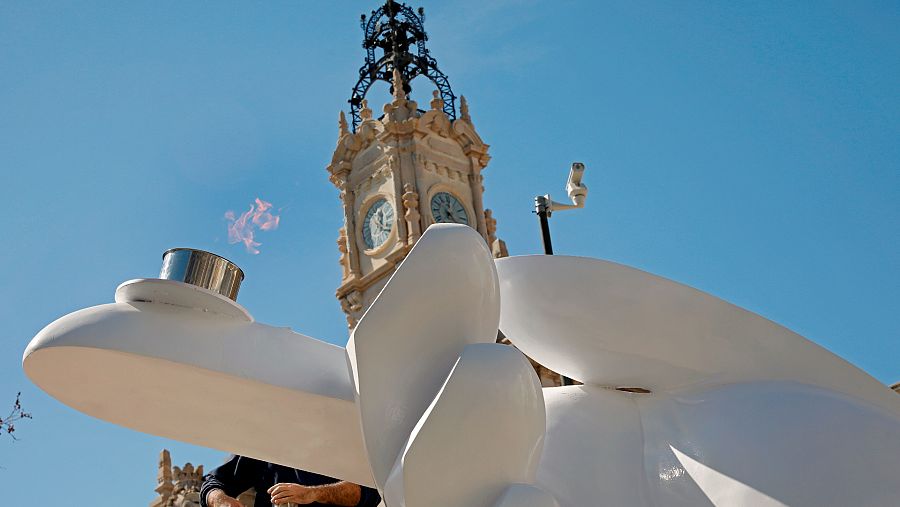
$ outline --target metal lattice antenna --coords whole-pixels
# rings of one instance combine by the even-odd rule
[[[424,75],[435,84],[443,102],[443,110],[451,120],[456,120],[455,98],[446,75],[442,73],[424,45],[428,38],[424,28],[424,9],[420,7],[417,11],[402,3],[387,0],[383,6],[376,10],[367,18],[364,13],[361,17],[361,26],[364,32],[363,48],[366,49],[366,60],[359,72],[359,79],[349,99],[352,128],[355,132],[361,120],[360,113],[362,102],[373,83],[380,80],[392,84],[393,68],[398,68],[402,75],[404,95],[408,95],[411,90],[410,82],[417,76]],[[380,58],[375,57],[378,49],[384,53]]]

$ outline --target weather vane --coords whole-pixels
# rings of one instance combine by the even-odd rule
[[[383,6],[372,12],[368,18],[364,13],[361,17],[361,26],[364,32],[363,46],[366,50],[365,64],[359,69],[359,79],[353,90],[349,100],[353,131],[355,132],[361,120],[360,113],[362,102],[373,83],[380,80],[392,84],[393,70],[398,67],[402,75],[404,92],[407,96],[411,92],[410,81],[420,75],[425,75],[435,84],[443,102],[443,110],[452,121],[456,118],[455,98],[446,75],[438,68],[437,63],[424,45],[428,38],[424,28],[424,9],[420,7],[416,12],[405,4],[387,0]],[[380,58],[375,54],[378,49],[382,52]]]

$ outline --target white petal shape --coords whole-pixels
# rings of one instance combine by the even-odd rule
[[[900,482],[895,477],[900,465],[900,419],[895,415],[858,399],[812,386],[791,382],[754,382],[684,393],[659,399],[654,396],[636,397],[642,418],[647,481],[652,493],[651,504],[678,507],[713,505],[717,507],[778,505],[828,507],[897,505],[900,497]]]
[[[495,342],[499,317],[499,292],[493,259],[482,237],[470,227],[451,224],[437,224],[430,227],[413,248],[357,325],[347,346],[348,357],[353,373],[366,449],[376,482],[381,489],[413,428],[436,395],[463,349],[467,344]]]
[[[753,488],[711,468],[670,446],[673,453],[689,475],[700,487],[715,506],[731,506],[780,507],[787,507],[786,505]]]
[[[528,360],[514,348],[498,344],[478,344],[467,346],[438,394],[414,429],[400,459],[396,463],[385,490],[386,504],[391,506],[420,507],[491,507],[510,484],[533,482],[541,451],[545,428],[545,412],[540,383]]]
[[[692,507],[775,506],[779,505],[829,507],[894,505],[900,496],[900,484],[894,476],[900,465],[900,419],[896,414],[850,396],[795,382],[753,382],[687,392],[635,395],[589,386],[544,389],[547,411],[547,434],[535,484],[553,496],[562,507],[605,505]]]
[[[543,453],[537,473],[536,484],[553,496],[564,507],[578,507],[601,505],[637,507],[649,507],[647,488],[644,472],[642,423],[641,417],[632,395],[608,389],[585,385],[544,389],[547,418],[547,427]]]
[[[506,489],[506,490],[494,506],[495,507],[560,507],[554,498],[544,491],[534,486],[525,484],[514,484]]]
[[[690,287],[638,270],[602,260],[561,256],[523,256],[497,260],[502,299],[501,330],[524,353],[553,370],[589,384],[648,388],[655,391],[693,386],[765,380],[795,380],[844,392],[899,411],[895,393],[842,359],[789,330],[762,317]]]
[[[44,328],[30,343],[22,358],[25,372],[32,381],[56,399],[88,415],[143,432],[302,468],[364,484],[373,484],[364,451],[344,349],[296,333],[234,317],[161,303],[116,303],[84,309],[61,318]]]

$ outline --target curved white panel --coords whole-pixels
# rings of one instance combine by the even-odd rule
[[[553,497],[544,491],[534,486],[525,484],[514,484],[506,489],[494,507],[560,507]]]
[[[744,505],[758,507],[787,507],[786,505],[758,490],[711,468],[674,448],[670,447],[678,461],[690,477],[701,489],[713,505],[722,506]]]
[[[581,507],[597,505],[644,507],[649,506],[643,463],[643,439],[640,413],[633,399],[641,396],[590,386],[569,386],[543,389],[548,420],[543,452],[535,483],[552,495],[562,507]]]
[[[656,391],[696,385],[711,385],[759,380],[792,380],[819,385],[851,394],[900,412],[900,400],[885,386],[840,358],[778,324],[705,293],[661,277],[610,262],[586,258],[559,256],[523,256],[496,260],[502,296],[501,329],[521,351],[557,372],[593,385],[643,387]]]
[[[366,449],[376,482],[382,488],[413,428],[435,396],[465,346],[474,343],[493,343],[496,338],[499,315],[499,292],[493,259],[482,237],[470,227],[451,224],[435,224],[428,229],[396,271],[356,327],[347,346],[348,356],[354,376]]]
[[[856,399],[816,387],[790,382],[758,382],[687,393],[665,398],[643,397],[638,399],[645,436],[646,473],[653,505],[682,506],[782,505],[824,507],[896,505],[900,494],[900,483],[896,479],[896,472],[900,467],[900,420],[895,415]]]
[[[540,383],[528,360],[514,348],[498,344],[479,344],[467,346],[434,401],[413,430],[402,456],[396,463],[384,492],[387,505],[404,505],[408,507],[491,507],[510,484],[533,482],[541,451],[545,427],[545,413]]]
[[[115,294],[115,302],[120,303],[145,302],[156,302],[186,307],[233,317],[252,322],[253,318],[248,311],[236,302],[216,292],[194,285],[179,281],[164,279],[133,279],[122,283],[117,288]]]
[[[33,339],[23,355],[24,372],[37,385],[62,402],[84,413],[139,431],[294,466],[365,484],[373,484],[364,452],[344,349],[283,329],[183,307],[153,303],[117,303],[88,308],[66,316],[48,325]],[[290,435],[291,445],[284,446],[284,435]]]
[[[900,497],[900,400],[894,392],[839,358],[777,324],[711,296],[654,275],[604,261],[556,256],[508,258],[495,262],[479,234],[466,226],[438,225],[426,232],[357,326],[346,350],[290,331],[256,323],[238,306],[156,281],[123,284],[114,303],[72,313],[47,326],[31,341],[22,359],[27,376],[51,395],[82,412],[140,431],[251,456],[382,488],[389,507],[582,507],[605,505],[694,507],[713,506],[893,506]],[[547,366],[589,384],[542,390],[527,360],[516,350],[493,344],[499,320],[506,335],[526,353]],[[599,386],[647,387],[653,394],[632,395]]]

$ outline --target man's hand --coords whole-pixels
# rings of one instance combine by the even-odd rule
[[[206,499],[208,507],[243,507],[243,505],[237,500],[225,494],[223,490],[219,489],[215,489],[207,493]]]
[[[271,495],[271,500],[274,505],[281,505],[291,503],[303,505],[310,504],[319,500],[319,494],[321,488],[304,486],[293,483],[277,483],[266,491]]]
[[[282,505],[290,503],[301,505],[310,504],[314,502],[325,504],[343,506],[355,506],[361,501],[361,486],[348,482],[342,481],[337,483],[318,486],[304,486],[292,483],[280,483],[275,485],[267,490],[271,497],[273,505]]]

